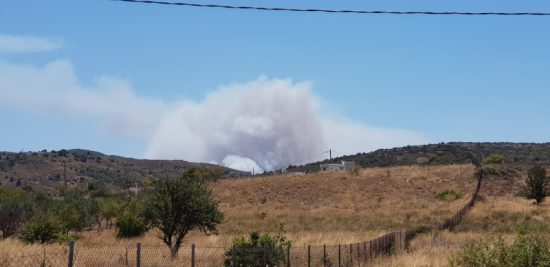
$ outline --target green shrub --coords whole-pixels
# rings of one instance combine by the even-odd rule
[[[437,193],[435,198],[438,200],[442,201],[449,200],[455,200],[460,198],[461,196],[461,194],[453,190],[447,190]]]
[[[541,203],[547,195],[547,191],[546,187],[548,182],[548,177],[546,177],[546,171],[543,167],[535,166],[528,170],[528,175],[526,181],[526,197],[529,199],[535,199],[537,205]]]
[[[124,213],[126,214],[116,217],[117,238],[130,238],[142,236],[148,231],[148,227],[143,218],[133,213]]]
[[[283,234],[273,235],[265,234],[261,235],[256,232],[252,232],[248,238],[244,237],[239,237],[234,239],[232,247],[225,253],[225,266],[245,266],[252,267],[275,266],[283,266],[285,255],[285,249],[290,245],[290,241],[286,240]]]
[[[27,243],[48,243],[57,241],[62,233],[63,228],[63,224],[55,216],[45,214],[41,215],[35,216],[23,225],[20,237],[21,240]]]
[[[466,245],[451,262],[451,266],[480,267],[518,267],[527,266],[531,267],[546,266],[550,266],[550,254],[548,244],[539,237],[531,235],[527,235],[519,234],[513,243],[509,245],[505,243],[503,239],[499,237],[491,237],[481,240],[474,241]]]
[[[484,163],[489,164],[500,164],[504,162],[504,156],[500,154],[491,154],[491,155],[484,159]]]

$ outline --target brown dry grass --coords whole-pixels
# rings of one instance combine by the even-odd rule
[[[473,168],[470,164],[438,167],[420,167],[416,166],[366,169],[356,176],[351,174],[313,174],[299,177],[281,176],[218,181],[212,185],[213,191],[220,201],[220,206],[227,216],[227,222],[220,226],[221,233],[240,234],[253,230],[275,231],[280,223],[284,223],[289,232],[356,232],[387,231],[393,229],[401,229],[419,225],[434,225],[458,210],[468,199],[469,193],[474,189]],[[435,194],[446,189],[452,189],[463,194],[461,199],[454,201],[435,201]]]
[[[470,233],[472,232],[458,233],[445,231],[441,233],[435,233],[422,235],[415,239],[412,243],[409,251],[404,251],[392,257],[376,259],[372,266],[383,267],[387,267],[391,266],[398,267],[438,267],[449,266],[449,262],[456,254],[460,248],[469,241],[481,238],[482,234],[480,233]]]

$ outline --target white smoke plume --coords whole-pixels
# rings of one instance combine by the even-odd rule
[[[316,153],[325,146],[321,123],[317,115],[318,102],[313,94],[309,83],[292,84],[290,80],[270,80],[262,78],[240,85],[222,87],[208,94],[202,102],[183,102],[173,114],[163,119],[153,138],[146,156],[150,158],[184,158],[192,161],[225,163],[228,167],[251,170],[268,170],[279,167],[283,164],[300,160],[302,157]]]
[[[24,111],[70,119],[97,119],[102,121],[107,131],[111,134],[118,136],[127,136],[149,138],[157,126],[160,119],[171,111],[172,106],[157,100],[137,96],[128,82],[106,76],[99,77],[94,85],[89,87],[82,86],[79,82],[71,62],[67,60],[55,60],[42,67],[10,63],[0,60],[0,105]]]
[[[423,143],[427,141],[423,136],[411,131],[396,129],[376,128],[338,116],[328,116],[320,111],[320,99],[313,93],[311,83],[306,82],[294,84],[289,80],[269,79],[262,77],[255,81],[223,87],[207,95],[205,99],[199,102],[184,102],[169,116],[163,119],[153,137],[146,155],[149,158],[181,158],[192,161],[221,163],[232,168],[250,171],[271,170],[289,165],[327,158],[322,152],[330,148],[338,155],[368,151],[378,148]]]

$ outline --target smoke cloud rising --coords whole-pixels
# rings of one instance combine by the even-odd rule
[[[209,94],[200,102],[184,102],[169,116],[163,119],[153,137],[146,155],[149,158],[183,158],[195,161],[222,163],[230,167],[241,169],[269,170],[280,167],[284,163],[294,162],[306,156],[317,153],[326,146],[322,130],[322,123],[318,117],[318,102],[313,94],[309,83],[292,84],[290,80],[271,80],[261,78],[255,81],[220,88]]]
[[[329,157],[324,151],[331,148],[335,155],[351,154],[381,148],[423,143],[428,142],[422,135],[408,130],[372,127],[340,115],[324,114],[322,110],[330,109],[330,104],[316,95],[310,82],[295,83],[290,80],[259,78],[252,81],[221,87],[209,93],[200,101],[183,101],[167,102],[155,98],[138,96],[129,82],[103,75],[91,87],[80,84],[73,66],[69,60],[56,60],[42,66],[14,63],[0,59],[0,104],[5,108],[43,115],[51,115],[61,119],[81,119],[98,121],[109,135],[138,138],[149,145],[144,157],[152,159],[181,159],[190,161],[214,163],[241,170],[261,172],[283,167],[289,164],[301,164]],[[58,49],[57,45],[48,40],[0,35],[0,47],[5,52],[32,52]],[[26,49],[12,50],[15,42]]]
[[[311,82],[293,83],[289,80],[269,79],[262,77],[257,80],[246,83],[223,87],[207,95],[202,102],[184,102],[169,116],[163,119],[153,137],[146,155],[149,158],[182,158],[194,161],[219,163],[232,168],[243,170],[271,170],[294,164],[327,158],[327,154],[322,152],[330,148],[338,155],[369,151],[377,148],[422,143],[427,140],[421,135],[407,130],[370,127],[364,124],[339,116],[322,114],[320,100],[313,92]]]

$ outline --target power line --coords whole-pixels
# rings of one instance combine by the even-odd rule
[[[422,11],[394,11],[372,10],[341,10],[319,9],[286,8],[272,7],[248,6],[221,5],[217,4],[203,4],[180,2],[154,1],[148,0],[111,0],[114,1],[118,1],[135,3],[167,5],[186,6],[191,7],[212,8],[235,9],[250,10],[273,11],[304,12],[336,13],[372,14],[382,14],[405,15],[463,15],[476,16],[483,15],[506,16],[550,16],[550,13],[546,12],[444,12]]]

